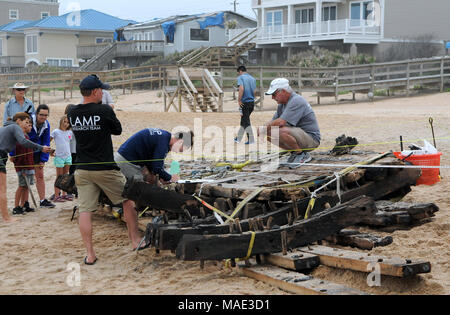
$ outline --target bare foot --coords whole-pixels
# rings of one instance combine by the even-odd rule
[[[4,222],[7,223],[12,223],[17,222],[20,220],[16,218],[11,218],[11,217],[7,219],[3,219]]]

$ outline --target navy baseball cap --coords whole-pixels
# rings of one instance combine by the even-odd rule
[[[79,86],[81,90],[93,90],[99,88],[103,89],[108,90],[110,89],[110,85],[102,82],[97,75],[93,74],[94,75],[90,75],[83,79]]]

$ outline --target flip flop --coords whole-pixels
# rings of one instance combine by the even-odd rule
[[[138,248],[134,249],[134,251],[141,251],[147,249],[152,246],[151,242],[146,243],[143,247],[140,247],[143,242],[145,241],[145,236],[141,241],[139,245],[138,244]]]
[[[88,263],[87,260],[87,255],[84,260],[84,264],[87,265],[95,265],[98,259],[96,257],[95,259],[92,263]]]

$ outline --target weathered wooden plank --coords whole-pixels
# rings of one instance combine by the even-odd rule
[[[368,295],[361,291],[319,279],[293,271],[287,270],[273,266],[253,266],[251,267],[239,266],[238,271],[243,275],[248,277],[274,286],[291,293],[305,295]]]
[[[377,201],[376,204],[378,210],[385,212],[393,212],[406,211],[410,215],[412,220],[416,220],[416,221],[427,218],[434,217],[435,213],[439,211],[439,208],[433,203],[413,203],[399,202],[395,203],[388,201]]]
[[[423,273],[427,273],[431,272],[431,264],[427,262],[409,259],[395,258],[389,258],[382,256],[373,255],[369,254],[317,245],[299,248],[300,251],[319,256],[321,264],[327,266],[336,268],[345,269],[369,273],[373,271],[374,264],[379,265],[380,274],[397,277],[408,277]]]
[[[349,230],[342,230],[336,235],[330,236],[325,239],[328,243],[335,244],[345,246],[355,247],[361,249],[367,250],[371,250],[376,247],[385,246],[392,244],[393,240],[392,236],[380,237],[366,233],[361,233],[357,231]]]
[[[370,198],[362,196],[351,201],[313,216],[307,220],[300,221],[290,226],[284,226],[280,228],[262,232],[255,232],[255,239],[253,247],[251,251],[253,255],[260,254],[276,253],[283,251],[281,234],[285,232],[287,241],[287,247],[291,249],[309,244],[334,234],[347,227],[359,223],[364,217],[373,215],[375,211],[375,202]],[[237,258],[246,257],[247,255],[252,234],[247,232],[243,234],[215,235],[184,235],[177,247],[176,253],[178,258],[185,260],[220,260],[230,258]]]
[[[316,267],[320,264],[320,260],[318,256],[298,251],[294,251],[284,255],[281,253],[269,254],[264,256],[265,262],[276,266],[295,271],[299,271],[312,269]]]

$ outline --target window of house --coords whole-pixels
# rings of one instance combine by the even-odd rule
[[[195,41],[209,41],[210,34],[209,33],[209,29],[190,29],[190,40]]]
[[[312,8],[307,8],[303,9],[299,9],[295,11],[295,22],[296,24],[303,23],[310,23],[314,22],[315,10]]]
[[[9,10],[9,18],[14,20],[18,20],[19,18],[19,11],[17,10]]]
[[[42,19],[46,18],[50,16],[50,13],[48,12],[41,12],[41,19]]]
[[[63,67],[72,67],[72,60],[68,59],[61,59],[60,62],[60,66]]]
[[[27,53],[36,53],[38,52],[37,41],[37,35],[30,35],[26,36],[26,41]]]
[[[372,13],[374,8],[373,1],[361,1],[359,2],[355,2],[351,3],[350,11],[351,21],[352,19],[351,25],[354,26],[358,26],[362,25],[364,21],[369,19]]]
[[[270,11],[272,12],[267,12],[266,19],[266,25],[269,26],[281,26],[283,23],[283,11]]]
[[[96,40],[96,44],[98,44],[112,42],[112,38],[97,37]]]
[[[0,37],[0,56],[3,56],[3,41]]]
[[[47,58],[47,63],[49,66],[56,67],[72,67],[73,65],[73,61],[70,59],[61,59],[51,58]]]
[[[47,64],[52,67],[59,67],[59,59],[47,59]]]
[[[322,21],[336,20],[337,18],[337,7],[335,6],[326,6],[328,7],[323,7],[322,12]]]

